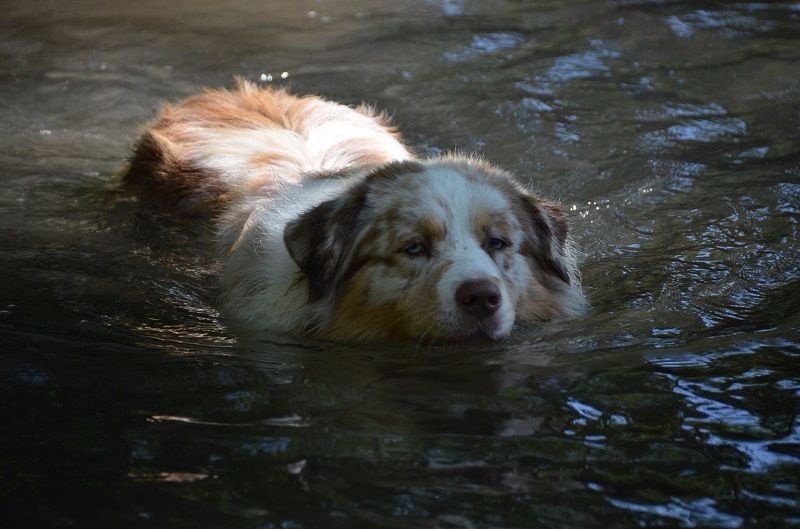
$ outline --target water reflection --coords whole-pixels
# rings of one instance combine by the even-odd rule
[[[703,443],[712,446],[732,449],[725,464],[736,468],[743,467],[752,472],[764,472],[777,465],[796,463],[796,457],[790,455],[798,441],[798,421],[790,403],[798,394],[793,384],[774,386],[776,378],[784,380],[786,376],[792,377],[795,370],[789,367],[794,355],[771,347],[747,344],[731,351],[703,355],[652,359],[651,363],[667,373],[669,380],[673,382],[673,392],[682,397],[685,406],[691,410],[686,416],[683,427],[686,435],[702,439]],[[765,407],[764,397],[790,407]],[[761,367],[750,368],[742,372],[737,366],[748,367],[754,364],[754,356],[759,357]],[[702,372],[701,377],[691,375]]]

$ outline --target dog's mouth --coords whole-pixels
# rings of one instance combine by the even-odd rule
[[[510,320],[507,313],[500,307],[497,311],[487,315],[466,315],[461,324],[465,337],[470,340],[485,340],[498,343],[509,336],[513,322],[513,315]]]
[[[426,345],[438,345],[481,342],[490,343],[495,343],[503,341],[509,336],[511,331],[510,326],[507,330],[496,318],[489,318],[489,319],[466,322],[456,327],[443,329],[436,333],[429,333],[416,339],[418,343]]]
[[[484,320],[477,323],[476,330],[476,334],[487,339],[488,340],[494,342],[498,342],[508,337],[510,333],[510,329],[506,330],[503,329],[501,324],[493,319],[489,320]]]

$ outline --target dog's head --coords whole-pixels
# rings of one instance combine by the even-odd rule
[[[394,338],[428,342],[451,342],[483,337],[496,341],[507,336],[516,320],[538,320],[578,315],[584,304],[575,263],[570,250],[564,209],[522,189],[507,173],[477,159],[449,158],[440,160],[395,162],[376,170],[340,196],[317,206],[288,224],[283,234],[286,247],[305,277],[310,302],[320,306],[325,317],[318,334],[335,340],[360,341]]]

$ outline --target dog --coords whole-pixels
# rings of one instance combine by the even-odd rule
[[[220,266],[220,312],[233,327],[255,328],[346,342],[395,341],[438,343],[506,339],[515,323],[575,317],[587,309],[564,208],[524,189],[509,173],[475,156],[450,155],[418,160],[403,144],[387,117],[366,105],[352,108],[313,96],[298,97],[283,89],[263,88],[239,79],[234,90],[210,90],[164,109],[139,137],[124,176],[126,186],[173,211],[185,214],[214,214]]]

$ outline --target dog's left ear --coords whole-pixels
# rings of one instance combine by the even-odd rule
[[[521,253],[534,260],[545,273],[556,278],[569,285],[571,280],[565,255],[565,251],[568,233],[567,211],[561,206],[550,202],[538,196],[522,192],[520,201],[524,219],[519,219],[523,223],[526,235],[521,248]]]
[[[284,242],[289,254],[304,274],[308,283],[309,301],[318,301],[332,292],[341,278],[339,276],[346,268],[359,227],[359,215],[364,206],[366,193],[362,186],[357,186],[342,196],[322,203],[289,222],[284,231]]]

